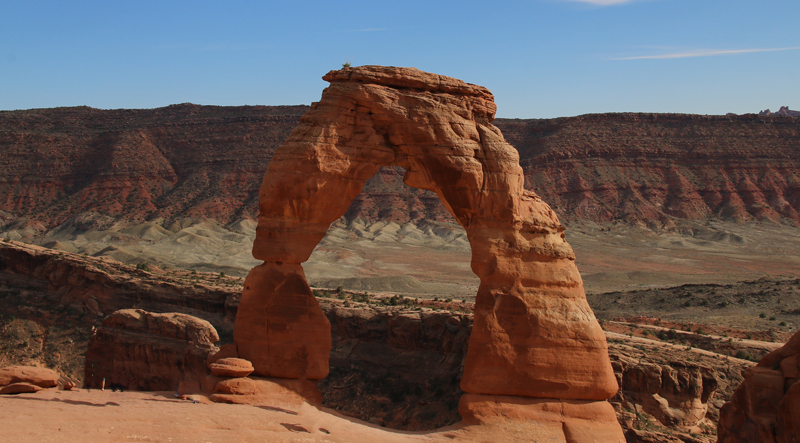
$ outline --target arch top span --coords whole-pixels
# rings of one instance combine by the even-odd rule
[[[366,182],[382,166],[399,165],[407,170],[404,180],[410,186],[434,191],[466,231],[472,248],[472,268],[481,281],[476,300],[475,318],[461,387],[469,394],[519,396],[587,401],[605,400],[616,394],[617,384],[609,361],[605,337],[587,303],[571,246],[564,240],[564,228],[551,208],[534,193],[526,190],[517,151],[507,143],[493,124],[496,107],[489,89],[412,68],[365,66],[328,72],[323,78],[331,83],[272,158],[260,191],[260,216],[252,255],[265,262],[248,275],[236,320],[235,339],[241,356],[253,361],[257,374],[294,378],[321,378],[327,374],[327,353],[330,348],[330,328],[307,287],[301,267],[334,221],[343,215]]]

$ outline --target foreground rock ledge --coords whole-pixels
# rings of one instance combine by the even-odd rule
[[[605,401],[617,392],[617,384],[608,357],[606,339],[588,304],[571,248],[564,238],[564,229],[553,210],[535,194],[525,190],[518,154],[492,123],[496,109],[491,92],[485,88],[412,68],[366,66],[329,72],[324,78],[331,84],[272,158],[260,190],[259,222],[252,255],[266,263],[253,269],[246,279],[233,333],[240,357],[253,362],[254,375],[315,380],[327,376],[330,345],[330,326],[310,292],[300,265],[324,237],[331,223],[343,215],[369,178],[384,166],[400,166],[406,169],[404,181],[409,186],[434,191],[458,222],[466,229],[472,250],[472,269],[481,281],[476,300],[475,318],[461,386],[467,393],[587,401]],[[623,435],[616,424],[618,441]]]

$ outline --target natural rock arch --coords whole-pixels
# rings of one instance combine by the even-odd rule
[[[455,79],[408,68],[366,66],[330,72],[322,78],[331,84],[272,158],[260,190],[260,216],[252,255],[265,262],[247,276],[233,332],[240,356],[253,362],[256,374],[275,377],[319,379],[327,376],[330,347],[330,325],[313,297],[300,264],[307,260],[332,223],[343,215],[368,179],[383,166],[399,165],[406,169],[405,184],[435,192],[457,221],[465,228],[472,248],[471,268],[481,281],[476,301],[474,325],[461,385],[468,394],[516,396],[587,401],[607,400],[617,392],[617,384],[608,357],[605,337],[586,301],[582,281],[557,216],[537,195],[526,190],[517,152],[492,123],[496,109],[490,90]]]

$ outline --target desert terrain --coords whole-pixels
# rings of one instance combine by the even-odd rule
[[[622,427],[641,441],[713,441],[719,409],[742,380],[741,371],[786,341],[800,326],[800,230],[800,165],[799,161],[800,119],[789,116],[699,116],[668,114],[606,114],[547,120],[499,120],[495,122],[520,155],[527,186],[552,205],[564,225],[592,307],[606,332],[612,363],[624,389],[612,400]],[[184,312],[210,321],[219,332],[221,345],[232,341],[232,323],[245,274],[259,262],[250,255],[255,237],[258,187],[272,154],[308,107],[209,107],[186,104],[153,110],[102,111],[89,108],[0,112],[1,163],[0,260],[0,367],[15,364],[51,367],[81,384],[84,377],[84,354],[95,330],[110,311],[133,307],[159,312]],[[26,394],[1,401],[5,419],[26,425],[14,428],[14,440],[65,441],[58,432],[71,431],[83,441],[356,441],[435,441],[452,439],[482,441],[488,437],[465,428],[434,430],[458,423],[459,380],[478,280],[470,268],[471,250],[466,234],[433,194],[404,185],[402,168],[384,168],[370,180],[342,218],[334,222],[303,268],[334,329],[330,376],[319,383],[325,409],[205,404],[176,399],[171,393],[122,393],[84,389]],[[715,393],[703,399],[704,417],[695,423],[660,421],[656,410],[646,410],[630,371],[644,364],[681,372],[698,390]],[[398,332],[394,317],[430,320],[444,336],[420,338],[410,332]],[[99,280],[103,289],[85,298],[74,289]],[[34,412],[58,417],[41,426],[33,423]],[[532,429],[493,430],[511,437]],[[376,326],[359,333],[359,322]],[[37,252],[19,252],[37,244]]]

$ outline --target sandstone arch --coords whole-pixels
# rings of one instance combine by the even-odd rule
[[[309,289],[301,267],[333,221],[342,216],[365,183],[382,166],[399,165],[408,170],[403,180],[410,186],[434,191],[467,233],[472,249],[472,270],[481,279],[462,387],[466,393],[593,401],[609,399],[618,388],[609,362],[605,337],[587,303],[573,254],[554,211],[535,194],[524,190],[518,155],[492,123],[496,108],[488,89],[412,68],[366,66],[330,72],[322,78],[331,83],[272,159],[260,190],[260,217],[252,255],[266,263],[253,269],[246,280],[234,332],[240,356],[253,362],[257,375],[317,379],[327,376],[330,345],[329,325]]]

